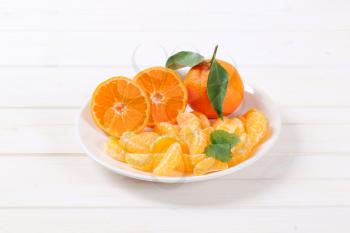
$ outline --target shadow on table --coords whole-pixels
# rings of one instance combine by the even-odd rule
[[[289,172],[293,165],[293,156],[274,152],[272,152],[251,166],[239,171],[234,174],[226,176],[221,178],[203,182],[180,184],[167,184],[141,181],[116,175],[106,171],[106,175],[114,184],[122,189],[130,190],[130,195],[140,195],[142,198],[151,199],[150,202],[168,204],[171,206],[195,206],[202,207],[226,205],[229,203],[238,202],[241,204],[246,201],[250,202],[256,195],[264,196],[270,200],[273,200],[269,192],[274,186],[283,185],[283,180],[289,176]],[[282,144],[286,143],[283,138],[283,130],[281,137],[277,144]],[[289,140],[294,132],[288,132],[288,138]],[[282,148],[277,145],[275,149]]]

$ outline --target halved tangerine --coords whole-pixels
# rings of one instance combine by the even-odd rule
[[[146,125],[149,119],[150,111],[150,104],[147,95],[137,83],[125,77],[120,76],[116,77],[113,77],[101,83],[95,90],[91,99],[90,108],[91,113],[96,125],[106,133],[113,136],[119,136],[124,132],[128,131],[137,132],[141,131]]]
[[[186,88],[181,79],[179,75],[174,71],[170,69],[162,67],[152,67],[142,71],[136,75],[135,80],[146,92],[149,97],[151,106],[151,112],[149,121],[148,125],[153,127],[155,125],[161,122],[168,122],[175,123],[177,115],[185,110],[187,103],[187,99],[188,97]]]

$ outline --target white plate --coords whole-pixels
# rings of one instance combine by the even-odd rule
[[[130,167],[126,164],[115,160],[106,154],[103,148],[104,144],[108,137],[100,130],[95,125],[91,117],[89,109],[89,102],[86,103],[81,109],[78,117],[77,128],[79,138],[84,151],[94,160],[106,168],[121,175],[147,181],[169,183],[181,183],[202,181],[212,179],[230,174],[249,166],[265,155],[275,143],[279,135],[281,126],[281,118],[277,107],[269,97],[263,92],[245,83],[245,94],[244,101],[242,105],[235,115],[240,115],[250,108],[255,108],[263,112],[268,118],[271,131],[270,137],[262,144],[251,158],[235,166],[222,171],[216,172],[201,176],[168,177],[164,177],[154,176],[153,174],[137,170]]]

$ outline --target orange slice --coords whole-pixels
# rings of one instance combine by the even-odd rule
[[[185,167],[185,171],[188,173],[192,173],[193,171],[194,166],[201,161],[208,157],[204,154],[183,154],[183,159]]]
[[[180,77],[177,73],[172,70],[162,67],[152,67],[142,71],[136,75],[135,80],[145,91],[149,97],[151,105],[151,111],[150,118],[148,124],[149,126],[153,126],[160,122],[168,122],[175,123],[177,114],[184,111],[187,104],[187,91]]]
[[[132,153],[126,153],[125,160],[128,164],[137,169],[144,171],[152,171],[153,167],[153,160],[154,158],[152,154],[148,154]]]
[[[213,126],[215,129],[216,130],[224,130],[230,133],[234,133],[238,135],[242,135],[243,134],[245,130],[243,122],[238,118],[237,117],[233,118],[229,119],[231,118],[224,117],[224,120],[218,119],[213,125]]]
[[[209,139],[207,135],[200,129],[194,129],[190,127],[185,127],[180,130],[180,139],[184,141],[188,146],[190,154],[199,154],[204,153],[205,149],[209,143]]]
[[[95,90],[92,97],[90,105],[90,110],[96,125],[106,133],[113,136],[120,136],[123,132],[130,131],[137,132],[142,130],[146,125],[149,119],[150,111],[150,104],[146,94],[139,85],[125,77],[117,76],[109,79],[101,83]]]
[[[243,115],[243,120],[245,124],[245,129],[247,133],[252,139],[255,143],[259,143],[265,139],[265,138],[268,134],[268,122],[264,114],[254,109],[252,109]]]
[[[180,176],[184,174],[184,163],[182,155],[181,147],[179,143],[175,143],[171,145],[166,153],[159,163],[155,168],[153,171],[154,176],[155,175],[162,176]]]
[[[195,175],[203,175],[211,172],[220,171],[228,168],[228,164],[220,161],[210,157],[202,160],[194,166],[193,173]]]
[[[178,135],[179,131],[179,127],[176,125],[166,122],[159,122],[154,128],[154,132],[159,133],[161,135]]]
[[[193,111],[192,113],[197,116],[200,122],[201,128],[204,129],[208,127],[210,127],[210,122],[206,115],[203,115],[205,114],[199,112]]]
[[[126,132],[121,136],[120,141],[121,145],[124,147],[127,152],[134,153],[149,153],[150,151],[150,145],[157,139],[158,135],[157,133],[153,132],[144,132],[137,134],[136,134],[132,132]]]
[[[188,128],[197,129],[201,127],[201,123],[200,120],[194,113],[184,112],[185,113],[180,113],[178,114],[176,119],[178,124],[180,128]]]
[[[113,158],[120,161],[124,162],[125,160],[125,154],[126,152],[122,146],[118,139],[111,137],[106,141],[105,145],[105,149],[106,153],[110,155]]]
[[[187,153],[189,152],[189,148],[188,148],[187,144],[180,139],[171,135],[165,135],[158,137],[151,145],[151,152],[154,153],[165,153],[172,144],[177,142],[180,143],[182,151],[182,152]]]

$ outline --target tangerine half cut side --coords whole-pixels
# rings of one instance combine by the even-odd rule
[[[106,134],[118,137],[126,131],[139,132],[144,129],[149,119],[150,113],[150,104],[147,95],[137,83],[123,76],[116,76],[118,77],[113,77],[101,83],[94,91],[90,104],[90,111],[93,119],[98,127],[103,130]]]
[[[170,69],[162,67],[152,67],[142,71],[136,75],[134,80],[143,88],[147,94],[150,100],[151,108],[150,119],[147,125],[152,127],[161,122],[166,122],[175,123],[177,115],[185,110],[187,103],[187,99],[188,97],[186,88],[182,81],[180,76],[174,71]]]

